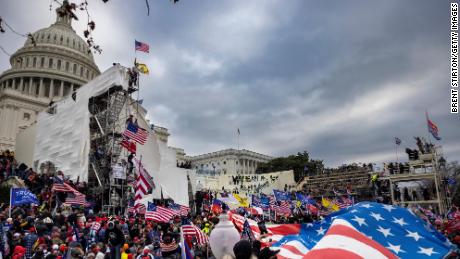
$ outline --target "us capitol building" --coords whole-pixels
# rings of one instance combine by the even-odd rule
[[[93,56],[85,41],[77,35],[71,24],[71,19],[68,15],[62,16],[57,14],[56,22],[47,28],[41,29],[33,33],[34,43],[30,38],[25,42],[24,46],[15,52],[10,58],[11,68],[3,72],[0,77],[0,150],[15,150],[16,135],[20,130],[29,126],[35,122],[37,114],[49,106],[50,102],[55,102],[67,96],[101,73],[94,61]]]

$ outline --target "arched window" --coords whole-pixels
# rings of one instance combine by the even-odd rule
[[[73,74],[76,74],[77,72],[77,64],[74,64],[73,67]]]
[[[35,56],[33,59],[33,67],[36,67],[37,59]]]
[[[44,57],[41,57],[40,66],[42,69],[44,67],[45,59]]]
[[[49,68],[53,68],[53,60],[51,57],[49,60]]]
[[[80,67],[80,77],[83,77],[83,69],[84,71],[83,67]]]
[[[29,67],[29,57],[27,57],[26,60],[26,67]]]
[[[69,72],[69,62],[66,62],[65,69],[66,72]]]
[[[58,60],[57,63],[57,70],[61,70],[61,60]]]

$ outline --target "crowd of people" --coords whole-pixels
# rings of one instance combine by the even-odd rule
[[[128,213],[121,215],[111,215],[104,213],[98,203],[98,198],[87,192],[87,185],[83,182],[74,182],[64,178],[62,172],[47,172],[39,174],[27,166],[16,161],[13,152],[3,152],[0,156],[0,188],[3,192],[9,188],[11,183],[22,185],[35,194],[41,204],[34,205],[30,204],[10,207],[6,195],[1,196],[0,213],[0,258],[28,259],[51,258],[117,258],[128,259],[181,258],[181,227],[191,223],[206,235],[210,235],[219,220],[217,216],[223,211],[215,211],[212,205],[218,193],[206,192],[198,192],[195,196],[195,208],[188,215],[176,216],[165,222],[157,222],[145,219],[143,215]],[[312,213],[312,210],[303,204],[299,206],[292,204],[290,213],[274,215],[255,214],[243,208],[235,209],[234,212],[256,222],[262,234],[266,233],[266,224],[305,223],[321,219],[323,213]],[[460,221],[460,211],[454,207],[449,213],[449,218],[438,216],[432,210],[419,208],[422,217],[431,222],[455,244],[460,244],[460,233],[454,224]],[[234,252],[236,258],[276,258],[276,252],[266,248],[262,248],[259,240],[249,240],[243,239],[235,245]],[[86,195],[90,206],[77,206],[65,204],[67,193],[53,192],[53,184],[62,180],[71,187]],[[202,243],[194,237],[184,240],[191,249],[194,258],[214,258],[208,243]],[[168,201],[156,200],[155,204],[167,206]],[[295,201],[295,193],[291,192],[292,198]]]

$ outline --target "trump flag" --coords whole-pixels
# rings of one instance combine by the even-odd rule
[[[11,193],[11,206],[16,206],[26,204],[34,204],[39,205],[40,203],[36,196],[26,188],[12,188]]]

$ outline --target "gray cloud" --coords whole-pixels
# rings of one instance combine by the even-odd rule
[[[395,158],[393,138],[397,135],[404,141],[403,145],[414,146],[412,137],[416,135],[427,136],[424,111],[428,109],[431,117],[440,127],[444,152],[449,160],[457,160],[460,153],[459,117],[449,114],[449,3],[436,1],[385,1],[379,2],[359,1],[347,2],[339,1],[324,3],[316,1],[257,1],[245,2],[223,1],[180,1],[176,6],[166,1],[151,1],[151,15],[146,17],[144,1],[114,1],[105,5],[99,1],[91,2],[91,13],[97,23],[95,38],[105,51],[95,57],[102,71],[114,61],[130,64],[134,57],[133,38],[147,42],[152,46],[150,55],[138,54],[138,59],[148,64],[152,75],[141,77],[141,94],[153,123],[168,127],[172,134],[169,144],[185,148],[188,154],[198,154],[236,146],[236,128],[241,129],[240,146],[272,155],[285,155],[308,149],[315,158],[324,159],[328,166],[349,162],[379,162]],[[49,1],[4,0],[0,4],[0,10],[8,10],[4,17],[24,32],[46,26],[55,19],[48,9]],[[0,36],[0,45],[10,50],[16,50],[24,40],[8,34]],[[0,61],[1,70],[9,67],[5,56]],[[77,31],[81,31],[83,24],[76,24]]]

